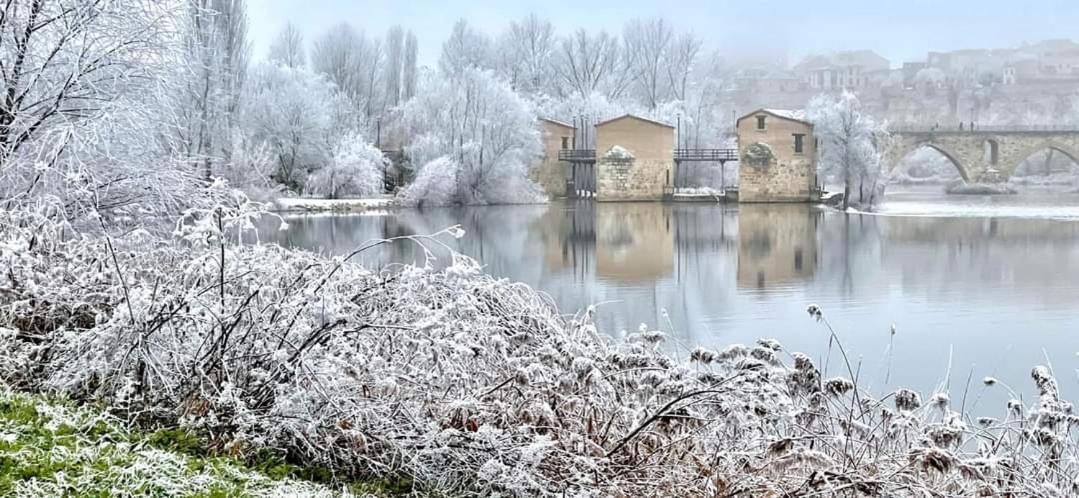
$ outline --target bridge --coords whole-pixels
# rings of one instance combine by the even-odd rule
[[[904,158],[922,147],[932,148],[950,160],[965,181],[990,181],[994,179],[1007,180],[1025,160],[1036,153],[1046,150],[1056,150],[1079,164],[1079,127],[1048,127],[975,127],[975,129],[905,128],[893,129],[894,142],[887,152],[886,161],[889,171],[894,170]]]

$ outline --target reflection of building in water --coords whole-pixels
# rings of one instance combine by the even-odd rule
[[[595,209],[595,224],[597,273],[601,277],[627,281],[651,280],[669,275],[672,271],[673,251],[673,228],[671,224],[671,212],[669,206],[657,206],[653,204],[596,204]]]
[[[739,249],[738,254],[738,287],[743,288],[765,288],[776,285],[804,280],[814,275],[817,265],[817,228],[819,212],[803,206],[789,206],[743,205],[739,211],[738,218]]]
[[[683,203],[671,206],[675,246],[674,262],[678,278],[699,277],[706,271],[728,271],[733,265],[738,242],[736,211],[724,204],[708,205],[699,205]],[[718,265],[714,259],[717,255],[730,256],[730,265]]]
[[[539,230],[544,249],[544,259],[547,267],[551,272],[569,269],[573,269],[575,276],[582,277],[588,275],[594,265],[594,254],[596,243],[594,202],[588,201],[567,201],[564,208],[560,205],[552,205],[536,225]]]

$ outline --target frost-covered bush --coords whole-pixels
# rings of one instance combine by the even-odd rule
[[[457,190],[456,186],[460,168],[458,163],[447,157],[443,156],[425,163],[416,177],[399,195],[405,203],[421,207],[426,205],[435,206],[444,206],[454,204],[457,198]]]
[[[310,175],[307,180],[305,192],[318,195],[323,195],[333,199],[344,197],[362,197],[383,193],[384,174],[388,161],[380,150],[365,141],[361,134],[353,133],[345,136],[336,146],[330,162]]]
[[[592,308],[568,318],[531,287],[485,276],[474,261],[455,255],[443,271],[433,265],[367,269],[347,261],[267,245],[229,246],[225,229],[242,227],[251,209],[242,205],[194,213],[178,230],[187,240],[181,245],[136,234],[118,239],[64,238],[62,231],[0,213],[0,265],[10,270],[0,282],[0,378],[22,389],[60,391],[76,399],[106,402],[117,415],[155,426],[179,425],[208,435],[215,451],[242,456],[261,451],[277,452],[293,461],[329,466],[342,476],[399,473],[442,491],[478,494],[629,496],[764,496],[798,492],[822,495],[1040,495],[1076,493],[1076,416],[1047,367],[1032,372],[1039,395],[1033,405],[1013,400],[998,418],[974,421],[951,406],[949,392],[923,394],[904,389],[878,400],[857,385],[851,365],[837,372],[822,370],[806,355],[786,352],[774,339],[718,350],[696,349],[686,358],[671,357],[661,346],[667,334],[644,326],[624,340],[611,339],[595,328]],[[433,237],[416,237],[391,242],[439,246],[438,238],[464,235],[455,227]],[[809,314],[826,324],[825,312],[812,306]],[[843,350],[839,337],[821,336]]]

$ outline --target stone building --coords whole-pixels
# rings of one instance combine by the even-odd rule
[[[596,159],[596,201],[661,201],[665,191],[671,187],[674,176],[674,126],[664,123],[628,114],[595,125]]]
[[[816,194],[816,146],[812,124],[806,121],[801,112],[766,109],[760,109],[736,120],[736,129],[739,145],[739,202],[811,202]]]
[[[550,198],[561,197],[566,194],[567,170],[567,164],[559,161],[559,150],[573,148],[574,127],[569,124],[549,118],[541,118],[538,123],[540,130],[543,154],[532,167],[529,174],[530,178],[540,186]]]

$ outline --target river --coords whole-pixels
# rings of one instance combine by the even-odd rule
[[[361,215],[288,216],[289,231],[264,231],[282,245],[335,254],[348,253],[367,240],[433,232],[460,223],[467,236],[443,242],[481,262],[490,274],[526,283],[548,294],[565,314],[596,304],[599,325],[612,335],[635,330],[643,323],[672,333],[669,348],[682,354],[696,345],[716,348],[766,337],[776,338],[790,351],[802,351],[820,359],[831,353],[832,375],[839,375],[834,348],[829,352],[828,331],[805,313],[808,304],[819,304],[859,369],[862,382],[878,392],[902,385],[927,392],[946,382],[957,399],[971,376],[968,409],[981,395],[981,378],[992,375],[1028,392],[1030,367],[1051,362],[1066,393],[1079,386],[1079,195],[1033,191],[1015,196],[992,197],[944,196],[937,187],[890,192],[877,214],[846,214],[806,205],[750,205],[560,202],[539,206],[503,206],[369,212]],[[359,261],[373,267],[392,262],[424,263],[425,251],[416,243],[404,241],[360,254]],[[446,252],[429,243],[432,254],[444,262]]]

